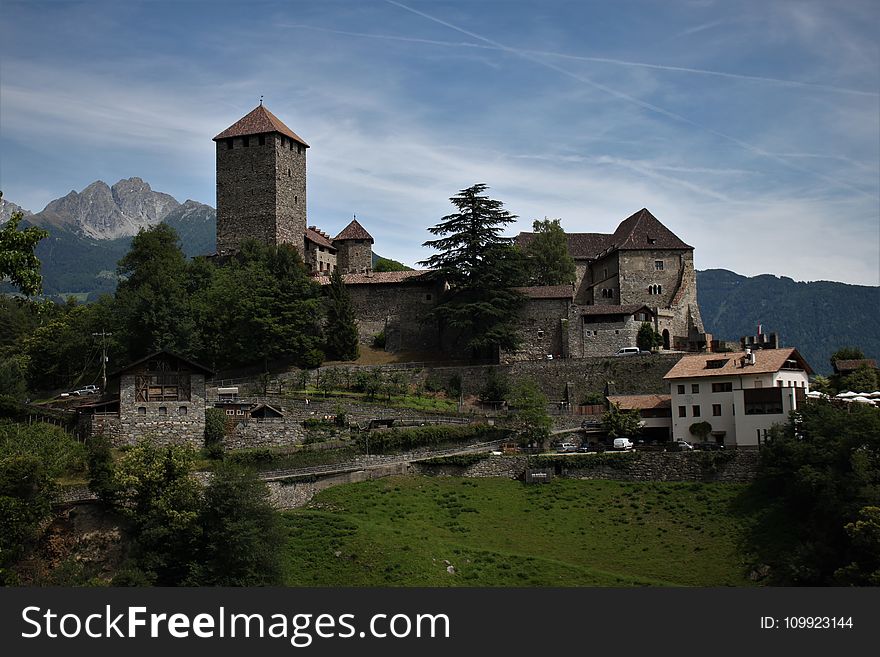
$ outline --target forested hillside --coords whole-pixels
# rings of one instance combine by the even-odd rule
[[[817,372],[826,373],[831,369],[829,358],[839,347],[847,345],[859,346],[867,357],[880,357],[880,331],[877,326],[880,313],[880,288],[825,281],[797,282],[789,278],[766,274],[752,277],[746,277],[724,269],[712,269],[697,272],[698,298],[706,330],[719,339],[736,340],[745,335],[753,335],[761,323],[764,332],[778,332],[784,346],[795,346]]]

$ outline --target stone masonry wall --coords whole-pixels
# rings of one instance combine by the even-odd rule
[[[636,481],[707,481],[737,483],[747,483],[756,477],[759,455],[756,451],[740,450],[726,453],[710,452],[667,453],[661,452],[638,452],[586,455],[571,457],[559,456],[550,468],[555,470],[557,476],[574,479]],[[487,477],[522,478],[529,461],[527,456],[491,456],[470,466],[434,466],[422,463],[413,463],[412,468],[414,473],[432,476]],[[577,467],[578,463],[588,462],[595,459],[593,467]],[[540,468],[549,468],[546,464],[541,463]],[[611,466],[609,459],[616,459]]]
[[[265,244],[291,243],[302,252],[306,225],[306,161],[305,148],[280,134],[265,134],[265,144],[259,145],[259,135],[233,138],[233,147],[229,149],[228,140],[219,140],[216,146],[217,213],[217,250],[221,255],[236,252],[240,243],[246,239],[254,239]],[[243,146],[246,138],[249,146]]]
[[[561,358],[566,352],[570,299],[530,299],[520,312],[517,327],[517,332],[520,342],[520,349],[514,353],[504,355],[504,360],[508,362],[524,360],[543,360],[550,354],[555,358]]]
[[[385,331],[386,351],[416,351],[436,349],[438,342],[438,331],[436,322],[427,320],[426,316],[433,308],[437,301],[440,290],[436,283],[406,284],[363,284],[347,286],[358,322],[360,343],[368,344],[377,333]]]
[[[204,442],[205,412],[205,383],[203,374],[191,373],[191,401],[144,402],[135,400],[135,375],[130,373],[121,375],[120,384],[120,432],[117,444],[133,445],[143,438],[151,437],[161,443],[186,444],[200,448]]]

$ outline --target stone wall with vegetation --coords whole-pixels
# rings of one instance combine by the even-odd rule
[[[491,456],[471,464],[459,465],[441,462],[422,462],[413,464],[413,471],[419,474],[438,476],[491,477],[521,478],[528,467],[552,470],[556,476],[579,479],[598,479],[632,481],[691,481],[746,482],[753,480],[756,475],[759,455],[757,451],[695,452],[685,453],[637,452],[573,455],[519,456]]]

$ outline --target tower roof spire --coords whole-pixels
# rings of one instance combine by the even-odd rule
[[[250,112],[225,130],[213,138],[214,141],[229,138],[276,132],[286,136],[308,148],[309,146],[306,142],[289,128],[263,105],[261,96],[260,104]]]

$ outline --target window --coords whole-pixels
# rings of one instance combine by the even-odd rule
[[[235,141],[231,138],[227,138],[229,139],[226,139],[226,146],[227,150],[232,150],[233,148],[233,141]]]
[[[720,383],[712,383],[712,393],[728,392],[732,392],[732,382],[724,382]]]
[[[235,410],[233,409],[226,409],[226,415],[229,416],[234,416],[235,414]]]
[[[713,416],[721,416],[722,414],[722,409],[721,404],[713,404],[712,406],[712,410]]]
[[[260,146],[264,146],[266,142],[265,141],[265,135],[260,134],[258,138],[258,143]]]
[[[158,414],[161,415],[167,415],[167,407],[166,407],[163,406],[158,408]]]
[[[724,367],[729,361],[729,359],[715,359],[711,360],[708,360],[706,364],[706,369],[719,369]]]
[[[654,264],[656,272],[657,271],[663,271],[664,269],[664,261],[662,260],[656,260]]]
[[[686,407],[684,406],[679,406],[678,409],[678,416],[682,418],[687,416],[686,415]]]
[[[425,296],[425,301],[431,301],[432,299],[432,294],[430,293],[426,293]]]
[[[138,407],[137,412],[139,415],[145,415],[146,413],[146,407],[141,407]]]
[[[244,410],[240,409],[237,409],[236,411],[236,415],[244,415]]]
[[[692,408],[692,413],[693,417],[700,417],[701,415],[700,406],[698,405],[693,405]]]
[[[243,147],[247,148],[250,144],[250,140],[248,136],[242,138],[242,143]]]
[[[783,410],[782,397],[782,390],[778,388],[756,389],[748,389],[743,392],[743,396],[745,411],[745,415],[768,414],[782,414]]]
[[[781,388],[782,386],[783,388],[784,382],[782,380],[778,380],[777,382],[777,386]]]
[[[682,395],[685,394],[685,385],[683,384],[679,384],[677,387],[677,393]]]
[[[543,339],[544,337],[544,331],[540,329],[537,332],[537,336],[539,339]]]
[[[691,387],[692,394],[699,394],[699,384],[692,384]]]
[[[180,406],[178,410],[178,414],[181,415],[187,415],[188,413],[188,407],[184,406]]]

